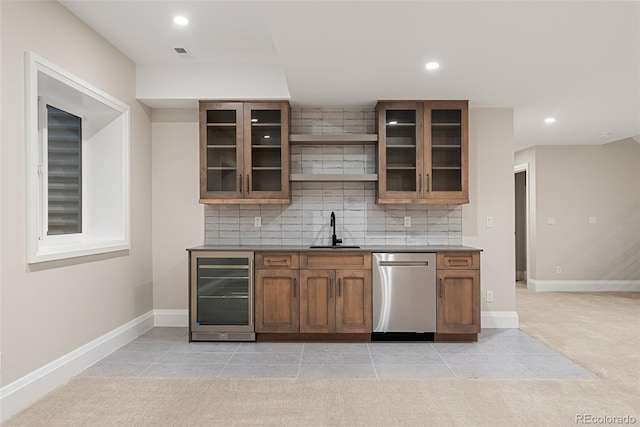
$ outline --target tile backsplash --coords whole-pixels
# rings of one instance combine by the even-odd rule
[[[222,245],[321,245],[331,244],[330,212],[335,211],[338,238],[342,238],[345,245],[462,245],[462,230],[461,205],[379,205],[375,203],[375,182],[291,182],[292,205],[205,205],[205,244]],[[291,173],[339,173],[351,174],[376,173],[375,145],[293,145],[291,149]],[[375,133],[375,111],[371,109],[291,109],[291,132],[306,134],[339,133]],[[411,217],[411,227],[404,227],[404,217]],[[255,217],[261,217],[261,227],[255,227]]]

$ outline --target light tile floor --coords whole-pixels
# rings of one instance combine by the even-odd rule
[[[169,328],[155,327],[135,340],[106,357],[80,374],[86,376],[136,376],[159,377],[242,378],[377,378],[381,379],[416,378],[548,379],[572,379],[589,380],[599,378],[559,353],[517,329],[489,329],[482,332],[477,343],[429,343],[383,342],[361,343],[238,343],[222,342],[188,343],[188,328]]]

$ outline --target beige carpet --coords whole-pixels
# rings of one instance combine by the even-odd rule
[[[519,288],[517,296],[522,329],[599,375],[599,380],[281,380],[212,380],[113,378],[78,377],[7,422],[6,426],[390,426],[516,426],[520,425],[576,426],[576,415],[585,414],[596,416],[633,416],[640,426],[640,294],[624,293],[600,294],[532,293]]]

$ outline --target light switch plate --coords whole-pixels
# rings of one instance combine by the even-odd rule
[[[411,217],[407,216],[405,217],[404,218],[404,226],[407,227],[411,227]]]
[[[254,226],[257,227],[261,227],[261,217],[254,217]]]
[[[494,300],[494,296],[493,291],[486,291],[486,301],[489,302],[493,302]]]
[[[588,219],[588,223],[591,224],[597,224],[597,217],[595,216],[590,216]]]
[[[494,218],[491,216],[487,216],[486,219],[486,227],[489,228],[493,228],[494,226]]]
[[[556,223],[556,217],[550,216],[549,218],[548,216],[547,223],[549,225],[555,225]]]

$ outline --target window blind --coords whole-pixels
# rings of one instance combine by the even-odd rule
[[[47,104],[47,123],[48,139],[47,143],[48,171],[47,181],[48,195],[48,235],[74,234],[82,232],[82,122],[81,118]]]

